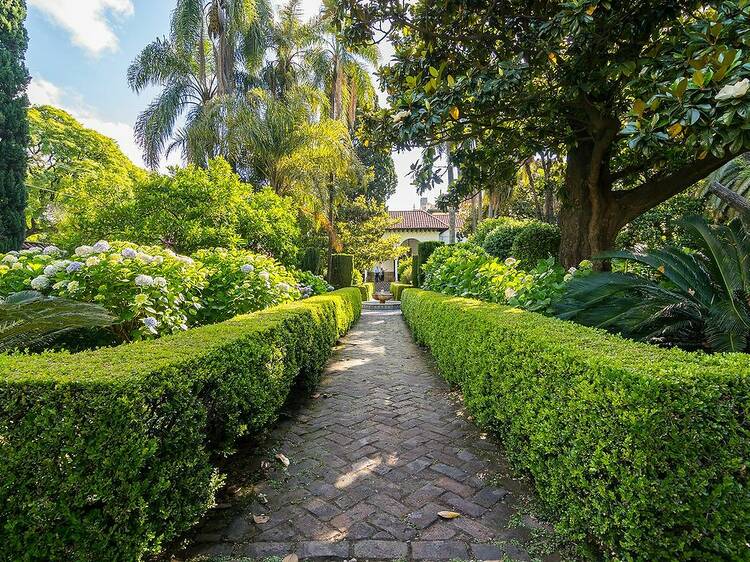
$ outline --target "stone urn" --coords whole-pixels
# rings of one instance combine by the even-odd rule
[[[378,301],[382,304],[386,304],[385,303],[393,298],[393,294],[386,292],[381,292],[373,295],[373,298]]]

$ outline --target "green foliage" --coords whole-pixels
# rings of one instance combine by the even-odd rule
[[[361,271],[371,268],[374,264],[397,258],[405,254],[409,250],[400,245],[400,238],[396,235],[386,235],[386,229],[394,224],[395,220],[391,218],[383,204],[365,199],[362,195],[352,200],[343,202],[337,213],[337,228],[340,241],[345,252],[350,253],[354,256],[354,266],[356,270]]]
[[[316,275],[320,274],[322,267],[322,253],[319,248],[311,247],[306,249],[303,255],[300,268],[304,271],[308,271]]]
[[[239,437],[256,436],[271,426],[294,387],[309,390],[316,384],[333,345],[360,315],[360,290],[348,289],[185,332],[174,336],[78,354],[57,353],[0,357],[0,488],[0,539],[4,559],[18,560],[140,560],[195,524],[213,503],[215,490],[221,479],[216,462],[233,448]]]
[[[396,192],[398,180],[390,146],[375,146],[370,144],[366,145],[355,138],[354,147],[358,158],[368,173],[366,179],[354,188],[351,196],[363,195],[367,199],[385,205],[390,197]]]
[[[307,297],[323,294],[329,292],[332,288],[321,276],[313,274],[312,272],[299,270],[291,270],[291,273],[297,283],[297,288],[301,294],[301,298],[309,298]]]
[[[637,248],[646,249],[657,249],[664,246],[687,247],[696,248],[696,240],[680,225],[680,221],[686,217],[704,215],[707,210],[706,200],[692,193],[688,193],[675,196],[646,212],[623,228],[617,238],[617,245],[622,248],[631,249]]]
[[[747,553],[746,539],[750,531],[750,497],[747,492],[746,459],[750,458],[750,439],[746,425],[746,413],[750,407],[750,361],[746,355],[701,355],[640,344],[585,327],[507,307],[409,289],[402,297],[402,312],[417,341],[429,348],[444,378],[462,390],[466,407],[477,422],[497,433],[513,464],[531,474],[540,498],[561,518],[559,528],[575,540],[595,542],[608,560],[670,561],[677,560],[745,560]]]
[[[0,7],[0,140],[0,225],[0,251],[19,249],[25,237],[24,211],[26,204],[26,189],[24,183],[27,168],[26,151],[28,140],[28,124],[26,114],[28,103],[25,91],[29,76],[24,62],[28,39],[24,24],[26,16],[26,0],[6,0]]]
[[[184,330],[192,323],[200,305],[200,293],[205,285],[205,275],[193,260],[158,247],[147,247],[121,242],[100,241],[93,246],[79,246],[69,260],[54,246],[47,247],[44,251],[37,249],[9,253],[3,257],[0,266],[0,296],[30,289],[39,291],[47,295],[102,305],[117,318],[117,323],[108,329],[117,340],[124,341]]]
[[[557,256],[559,251],[561,235],[559,227],[546,223],[538,222],[534,221],[525,226],[516,236],[511,247],[511,255],[519,261],[523,267],[534,267],[538,261]]]
[[[239,223],[237,227],[237,232],[245,242],[244,246],[255,252],[271,255],[288,267],[297,265],[301,236],[298,215],[299,211],[292,198],[279,196],[272,190],[266,189],[249,196],[239,208]],[[319,262],[316,269],[310,269],[311,273],[320,274]]]
[[[420,257],[418,253],[412,256],[412,285],[415,287],[419,287],[422,279],[421,270],[421,266]]]
[[[368,283],[364,283],[357,285],[360,290],[362,298],[362,301],[367,301],[372,300],[373,296],[375,292],[375,283],[371,282],[366,282]]]
[[[113,324],[116,319],[104,308],[98,305],[54,297],[48,297],[36,291],[23,291],[9,295],[0,301],[0,353],[16,350],[37,349],[53,341],[61,335],[75,329],[104,327]]]
[[[484,237],[484,241],[481,245],[489,254],[500,259],[504,259],[511,257],[513,244],[516,238],[530,222],[503,217],[502,219],[497,219],[499,224]]]
[[[537,312],[551,312],[551,307],[562,295],[567,285],[574,277],[585,276],[590,273],[591,262],[581,263],[581,269],[572,268],[567,272],[551,258],[539,261],[534,269],[527,272],[519,268],[519,262],[514,258],[509,258],[502,262],[486,253],[482,248],[470,243],[463,243],[438,248],[424,267],[424,281],[423,288],[445,294],[473,298],[491,302],[508,304]]]
[[[132,163],[113,140],[83,126],[69,114],[53,106],[41,105],[28,109],[30,129],[29,166],[26,180],[30,191],[26,216],[29,238],[37,240],[51,241],[63,247],[70,248],[102,238],[127,240],[132,219],[130,211],[136,185],[147,180],[147,174]]]
[[[487,236],[497,228],[501,226],[521,226],[527,222],[509,217],[498,217],[496,218],[487,218],[478,223],[476,231],[469,236],[467,241],[476,245],[484,247]],[[470,221],[465,221],[465,224],[470,224]],[[508,257],[507,255],[503,257]]]
[[[607,257],[634,261],[647,267],[653,278],[621,273],[601,273],[572,283],[557,309],[559,316],[584,324],[604,328],[632,338],[656,343],[717,351],[750,351],[750,277],[747,272],[750,255],[750,236],[737,222],[725,227],[711,228],[704,219],[694,217],[683,221],[682,226],[698,243],[699,252],[687,253],[678,248],[670,247],[645,253],[621,252],[607,253]]]
[[[331,260],[332,270],[330,276],[330,281],[333,286],[338,289],[351,286],[353,281],[353,274],[354,270],[353,265],[353,256],[350,254],[333,254]]]
[[[202,272],[206,275],[205,284],[201,294],[201,305],[196,318],[199,323],[210,323],[226,320],[240,314],[257,311],[279,304],[299,299],[301,295],[294,275],[272,258],[242,250],[229,250],[222,248],[199,250],[194,256],[202,266]]]
[[[402,293],[405,289],[413,287],[411,284],[403,283],[399,283],[391,282],[390,285],[389,292],[392,294],[395,301],[400,301]]]
[[[412,279],[412,264],[411,260],[400,260],[398,266],[399,281],[410,284]]]
[[[428,241],[418,243],[417,253],[419,257],[420,268],[418,272],[419,278],[414,286],[421,286],[424,280],[423,266],[426,264],[429,258],[436,249],[444,245],[444,242],[434,241]]]

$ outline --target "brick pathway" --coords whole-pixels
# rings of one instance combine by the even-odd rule
[[[538,560],[550,562],[566,559],[556,549],[559,542],[549,526],[530,514],[528,485],[511,477],[498,447],[466,419],[455,396],[435,372],[427,356],[413,342],[400,313],[365,313],[331,361],[317,398],[311,399],[298,413],[275,430],[265,455],[266,478],[255,485],[251,496],[227,509],[214,510],[203,524],[192,547],[180,559],[194,559],[201,556],[226,560],[280,556],[295,553],[302,559],[413,560]],[[439,511],[456,511],[462,516],[451,520],[440,519]],[[291,462],[287,469],[274,455],[281,451]],[[253,515],[268,515],[267,523],[253,521]]]

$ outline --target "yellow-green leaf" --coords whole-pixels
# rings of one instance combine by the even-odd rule
[[[700,87],[703,87],[704,83],[705,76],[703,72],[699,70],[697,70],[693,75],[693,79],[694,83]]]
[[[450,113],[451,117],[455,120],[459,120],[460,112],[458,107],[455,106],[450,109]]]
[[[646,106],[645,102],[639,99],[635,101],[633,108],[633,113],[638,116],[642,116],[646,108]]]
[[[667,129],[667,131],[672,138],[673,138],[680,134],[680,133],[683,129],[682,125],[679,123],[675,123]]]
[[[455,80],[453,76],[452,75],[448,75],[447,80],[449,86],[452,87],[455,85]]]

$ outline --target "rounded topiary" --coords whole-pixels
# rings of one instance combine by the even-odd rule
[[[331,266],[330,283],[337,289],[352,286],[353,274],[353,256],[350,254],[333,254],[331,258]]]
[[[500,259],[505,259],[511,256],[513,244],[516,238],[526,227],[530,223],[519,221],[510,220],[513,222],[507,222],[498,226],[491,232],[486,237],[482,246],[489,254]]]
[[[535,267],[539,260],[547,259],[551,256],[557,256],[559,251],[561,236],[559,227],[551,224],[539,222],[533,222],[522,229],[515,238],[511,250],[511,255],[519,261],[522,267],[529,268]]]

